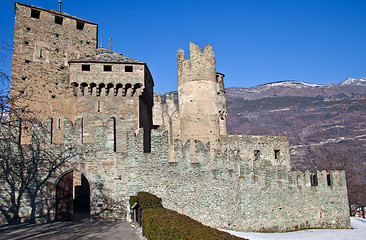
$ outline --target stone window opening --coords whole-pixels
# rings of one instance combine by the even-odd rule
[[[311,175],[310,173],[311,186],[318,186],[318,182],[317,173],[312,173]]]
[[[274,150],[275,159],[278,159],[276,160],[280,159],[280,150]]]
[[[101,112],[101,106],[100,101],[97,101],[97,112]]]
[[[40,48],[39,53],[39,57],[42,58],[43,58],[43,50],[44,49]]]
[[[30,63],[30,60],[25,60],[25,63],[28,64]]]
[[[29,41],[25,41],[24,43],[25,45],[29,45]]]
[[[29,31],[32,29],[29,27],[27,27],[26,30]]]
[[[125,66],[125,72],[133,72],[133,66]]]
[[[103,70],[108,72],[112,71],[112,65],[104,65],[103,68]]]
[[[76,27],[78,30],[83,30],[84,28],[85,23],[80,21],[78,21],[77,20]]]
[[[117,141],[116,126],[116,118],[113,117],[113,151],[116,152],[117,150]]]
[[[82,71],[90,71],[90,65],[82,65]]]
[[[331,173],[327,173],[327,186],[332,186],[333,184],[332,185],[332,180]]]
[[[40,11],[33,9],[31,9],[31,17],[34,18],[39,19],[40,17]]]
[[[59,16],[55,16],[55,23],[61,25],[63,24],[63,17]]]
[[[256,160],[260,157],[260,150],[254,150],[254,156]]]
[[[50,129],[51,127],[50,132],[50,144],[53,144],[53,136],[54,126],[54,122],[53,118],[51,118]]]
[[[61,118],[58,118],[57,127],[60,131],[61,128]]]

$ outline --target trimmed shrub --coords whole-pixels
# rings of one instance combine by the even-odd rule
[[[147,192],[140,192],[135,196],[131,196],[129,202],[131,207],[132,207],[134,203],[138,202],[143,210],[150,208],[162,208],[162,199],[154,195]]]
[[[232,235],[204,225],[197,221],[192,219],[189,217],[172,210],[168,209],[160,208],[151,208],[147,209],[144,209],[144,213],[142,221],[144,233],[146,238],[150,240],[220,240],[242,240],[244,239]]]

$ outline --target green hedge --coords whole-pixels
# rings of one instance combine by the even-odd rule
[[[134,203],[138,202],[143,210],[150,208],[162,208],[162,199],[154,195],[147,192],[140,192],[135,196],[131,196],[129,202],[131,207],[132,207]]]
[[[220,240],[242,240],[244,239],[232,235],[204,225],[199,222],[194,220],[189,217],[172,210],[161,208],[151,208],[149,209],[143,209],[143,216],[142,223],[144,233],[146,238],[150,240]]]

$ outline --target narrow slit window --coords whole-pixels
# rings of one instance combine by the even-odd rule
[[[331,174],[329,173],[327,173],[327,186],[332,186],[332,181]]]
[[[78,30],[83,30],[84,28],[85,23],[80,21],[78,21],[77,20],[76,27]]]
[[[274,150],[275,159],[279,159],[280,157],[280,150]]]
[[[101,105],[99,100],[97,103],[97,112],[101,112]]]
[[[50,132],[50,143],[53,144],[53,137],[54,123],[53,118],[51,118],[51,122],[50,127],[51,127]]]
[[[133,72],[133,66],[125,66],[125,72]]]
[[[116,120],[117,119],[113,118],[113,151],[116,152],[117,146],[117,140],[116,125]]]
[[[82,71],[90,71],[90,65],[82,65]]]
[[[34,18],[39,19],[40,17],[40,11],[33,9],[31,9],[31,17]]]
[[[108,72],[112,71],[112,65],[104,65],[104,71],[108,71]]]
[[[318,180],[317,175],[318,174],[314,173],[310,175],[311,185],[312,186],[318,186]]]
[[[55,16],[55,23],[61,25],[63,24],[63,17],[59,16]]]
[[[58,118],[58,122],[57,127],[60,131],[61,128],[61,118]]]

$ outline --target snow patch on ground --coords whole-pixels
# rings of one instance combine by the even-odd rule
[[[238,232],[220,229],[220,230],[225,231],[233,235],[251,240],[315,240],[313,239],[320,240],[362,240],[366,239],[366,220],[361,218],[351,217],[351,225],[353,229],[313,229],[297,231],[293,232],[281,233],[266,233],[244,232]]]

